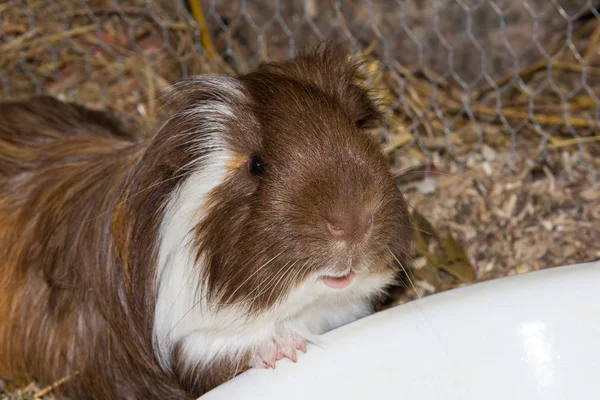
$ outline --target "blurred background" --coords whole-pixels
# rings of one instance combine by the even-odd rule
[[[600,100],[600,0],[348,0],[344,1],[290,0],[176,0],[56,0],[4,1],[0,3],[0,96],[4,101],[44,93],[119,112],[150,132],[162,112],[155,96],[176,80],[201,73],[235,74],[248,71],[266,61],[286,59],[302,49],[329,38],[344,43],[359,56],[367,59],[364,78],[382,101],[388,122],[375,132],[408,199],[417,233],[414,252],[409,268],[415,286],[395,299],[395,303],[473,282],[539,269],[600,258]]]

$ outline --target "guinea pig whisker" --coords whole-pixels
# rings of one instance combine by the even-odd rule
[[[269,284],[276,280],[278,276],[282,275],[288,271],[293,267],[294,263],[291,263],[291,261],[286,262],[283,267],[287,269],[277,274],[273,274],[267,279],[261,282],[250,292],[248,294],[245,298],[240,301],[241,302],[251,301],[259,297],[268,290]],[[258,290],[260,292],[251,298],[247,297]],[[263,291],[262,286],[267,286]]]
[[[245,299],[242,301],[251,301],[261,296],[271,289],[271,293],[273,288],[275,288],[283,276],[287,275],[292,268],[293,268],[297,261],[293,263],[289,262],[284,265],[285,270],[283,270],[277,274],[272,275],[269,279],[265,281],[260,283],[253,291],[263,286],[264,283],[265,288],[258,293],[258,294],[253,297],[249,299]],[[270,295],[267,301],[267,305],[270,298]],[[277,282],[274,281],[277,279]]]
[[[303,267],[299,268],[293,278],[289,280],[288,285],[291,287],[286,287],[286,290],[292,290],[291,286],[296,282],[296,280],[300,275],[305,273],[311,266],[312,265],[308,263],[308,259],[302,266]]]
[[[296,265],[297,261],[293,262],[295,263],[287,262],[284,266],[285,270],[283,270],[277,274],[274,274],[266,280],[262,282],[258,285],[242,299],[238,301],[234,302],[223,303],[219,302],[214,304],[218,305],[222,304],[227,305],[245,304],[261,296],[269,290],[275,288],[281,279],[285,276],[287,276],[291,269]],[[248,297],[263,286],[266,286],[259,293],[251,297]],[[269,304],[270,297],[273,293],[273,290],[267,300],[267,304]],[[274,286],[270,284],[274,282]],[[277,280],[277,282],[273,281]]]
[[[254,261],[258,258],[265,254],[268,249],[264,248],[250,259],[245,261],[247,262],[245,263],[250,263]],[[234,274],[226,280],[228,284],[230,282],[239,276],[243,271],[243,269],[239,268],[238,268]],[[229,256],[225,262],[224,261],[225,264],[230,263],[233,257],[230,254]],[[214,303],[218,305],[220,303]]]
[[[425,171],[421,170],[415,171],[407,171],[408,168],[393,173],[393,177],[396,178],[412,174],[421,174],[425,177],[429,175],[449,176],[454,178],[459,181],[467,183],[471,181],[468,179],[461,178],[454,173],[448,173],[440,171]],[[484,179],[481,181],[488,183],[491,181]]]
[[[470,179],[461,178],[457,172],[447,172],[429,169],[423,169],[423,168],[416,170],[412,167],[408,167],[403,169],[392,172],[392,175],[395,179],[404,175],[421,174],[424,176],[432,175],[445,176],[449,176],[459,181],[466,183],[470,183]],[[478,178],[483,182],[487,184],[492,184],[491,180],[484,178]]]
[[[283,252],[282,250],[281,252],[280,252],[265,263],[250,275],[228,296],[228,300],[234,297],[235,293],[247,282],[258,273],[268,265],[274,260],[280,256]]]
[[[389,248],[388,246],[387,249],[391,255],[401,268],[408,280],[411,285],[412,288],[415,292],[418,297],[421,298],[421,297],[407,271],[403,264],[400,261]]]
[[[424,233],[430,235],[433,233],[414,227],[416,226],[412,225],[397,224],[396,226],[400,227],[407,228]]]
[[[280,274],[280,276],[278,280],[270,287],[271,291],[267,299],[266,303],[269,304],[271,298],[275,292],[277,286],[284,276],[288,275],[288,272],[297,264],[298,260],[296,260],[291,266],[290,268],[286,269],[286,271]],[[284,286],[284,290],[280,293],[285,293],[287,292],[289,283],[288,284]]]

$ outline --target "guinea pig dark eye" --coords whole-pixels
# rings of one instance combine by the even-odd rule
[[[260,157],[257,156],[253,156],[249,161],[249,170],[252,175],[257,176],[264,174],[265,170],[265,165],[263,161]]]

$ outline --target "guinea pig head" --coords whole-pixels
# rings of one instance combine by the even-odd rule
[[[406,204],[390,173],[388,164],[379,147],[366,130],[382,116],[366,89],[357,84],[357,66],[340,53],[327,50],[305,54],[285,63],[269,64],[257,71],[235,78],[239,93],[226,115],[222,164],[225,169],[223,180],[208,193],[194,231],[196,256],[209,301],[222,306],[242,305],[259,312],[274,306],[301,284],[329,285],[329,290],[351,290],[353,282],[341,289],[330,283],[348,276],[393,275],[405,258],[410,246],[410,225]]]

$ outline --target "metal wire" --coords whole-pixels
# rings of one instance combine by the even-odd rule
[[[97,71],[100,67],[109,69],[131,89],[128,95],[140,100],[146,95],[143,78],[132,76],[131,60],[148,63],[147,73],[171,81],[202,71],[195,57],[200,54],[225,60],[233,71],[242,72],[257,66],[261,61],[286,58],[305,46],[326,39],[349,42],[353,49],[365,51],[380,62],[380,67],[394,84],[394,107],[407,116],[406,123],[416,138],[423,136],[434,118],[437,125],[432,129],[442,132],[446,145],[453,146],[452,133],[461,133],[459,121],[467,121],[481,148],[487,139],[486,126],[498,123],[516,151],[516,138],[525,131],[538,135],[542,156],[557,139],[581,150],[595,141],[600,114],[598,98],[600,69],[594,66],[600,34],[598,0],[297,0],[212,0],[208,1],[124,0],[44,0],[16,1],[10,0],[0,4],[0,96],[7,98],[46,92],[63,79],[71,79],[65,87],[66,97],[82,97],[92,102],[115,105],[120,99],[112,90],[116,78],[105,82]],[[79,77],[66,77],[73,57],[83,60]],[[60,21],[62,28],[46,31],[44,24],[50,18]],[[177,74],[158,71],[165,62],[177,66]],[[82,44],[78,37],[95,32],[93,43]],[[117,32],[106,31],[105,23],[117,18]],[[48,62],[40,66],[30,61],[43,52]],[[415,95],[413,87],[428,84],[426,94]],[[19,62],[1,60],[14,52],[19,52]],[[454,99],[449,113],[447,101],[450,97]],[[138,108],[131,112],[149,112]]]

